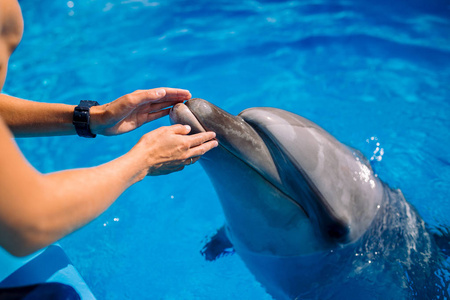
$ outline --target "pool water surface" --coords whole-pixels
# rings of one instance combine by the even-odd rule
[[[432,232],[450,227],[450,132],[450,3],[446,1],[331,1],[323,0],[301,1],[212,1],[90,0],[44,1],[20,1],[25,21],[25,33],[21,44],[11,58],[4,92],[20,97],[45,102],[76,104],[82,99],[108,102],[134,90],[165,86],[189,89],[194,97],[203,98],[234,114],[253,106],[270,106],[288,110],[314,121],[343,142],[359,149],[370,159],[379,177],[391,186],[402,190],[407,200],[414,205]],[[271,299],[237,255],[226,256],[214,262],[207,262],[200,254],[203,245],[225,221],[218,199],[207,175],[198,163],[178,173],[159,177],[149,177],[129,189],[98,219],[60,242],[96,296],[102,299]],[[170,122],[165,117],[124,136],[83,139],[74,136],[18,139],[19,146],[32,165],[43,173],[73,168],[94,166],[116,158],[130,149],[144,133]],[[450,276],[447,271],[442,279],[448,289]]]

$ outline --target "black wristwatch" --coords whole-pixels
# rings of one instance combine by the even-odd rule
[[[97,136],[91,132],[90,125],[90,107],[99,105],[99,103],[95,101],[81,100],[78,106],[74,108],[73,119],[73,124],[77,133],[80,137],[93,138]]]

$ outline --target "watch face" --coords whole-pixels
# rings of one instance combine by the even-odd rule
[[[79,106],[82,107],[90,108],[90,107],[99,105],[100,104],[96,101],[86,100],[81,100]]]
[[[79,106],[75,108],[73,117],[73,121],[76,122],[87,123],[87,122],[89,119],[89,108],[87,107],[79,107]]]

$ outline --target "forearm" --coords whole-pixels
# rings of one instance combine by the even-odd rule
[[[2,195],[16,200],[5,205],[0,213],[2,223],[0,236],[2,246],[13,254],[20,256],[27,255],[52,243],[90,222],[107,209],[122,193],[125,189],[145,176],[146,172],[133,155],[127,154],[106,164],[91,168],[70,170],[43,175],[35,171],[27,173],[20,183]]]
[[[75,134],[75,130],[72,122],[74,105],[35,102],[14,97],[3,94],[0,94],[0,114],[7,125],[16,137],[36,136],[65,135]]]
[[[85,225],[96,218],[108,208],[128,187],[145,177],[146,173],[136,159],[129,154],[107,163],[93,168],[70,170],[44,175],[40,184],[41,201],[34,201],[36,209],[40,209],[39,222],[33,221],[38,225],[36,233],[30,232],[33,236],[37,247],[40,248],[58,240]]]

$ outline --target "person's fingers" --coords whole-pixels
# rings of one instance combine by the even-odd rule
[[[169,173],[176,171],[180,171],[180,170],[184,169],[185,165],[181,163],[182,164],[173,165],[169,166],[165,166],[160,169],[166,171]]]
[[[190,92],[188,90],[173,88],[162,88],[164,89],[166,93],[165,98],[168,100],[187,100],[191,98],[192,97]]]
[[[184,135],[188,134],[191,130],[191,127],[188,125],[174,124],[176,125],[173,125],[169,126],[169,130],[176,134]]]
[[[161,174],[161,175],[165,175],[180,171],[184,169],[185,167],[185,165],[182,165],[176,168],[165,169]]]
[[[169,114],[170,110],[170,108],[166,108],[168,109],[160,110],[155,112],[147,113],[146,118],[147,116],[147,118],[144,123],[144,124],[151,121],[158,119]]]
[[[184,163],[185,165],[189,165],[193,164],[199,160],[200,158],[200,156],[195,156],[197,157],[191,157],[185,160]]]
[[[191,98],[191,93],[187,90],[172,88],[155,88],[157,89],[141,90],[137,90],[130,95],[135,94],[136,98],[134,101],[138,103],[143,103],[152,102],[154,103],[171,102],[175,101],[175,103],[181,102],[187,100]]]
[[[171,171],[170,173],[175,172],[177,172],[183,170],[185,166],[183,165],[179,167],[172,170]]]
[[[187,151],[187,155],[190,157],[195,158],[193,157],[198,157],[204,154],[210,150],[218,146],[218,142],[216,140],[212,140],[207,142],[206,142],[198,146],[191,148]]]
[[[213,139],[217,136],[216,135],[214,132],[208,131],[209,132],[205,132],[199,133],[189,136],[190,142],[191,147],[194,147],[204,143]]]
[[[161,103],[150,102],[143,105],[139,108],[139,113],[152,113],[166,108],[170,108],[174,105],[181,102],[177,101],[169,101],[167,102],[159,102]]]
[[[180,89],[170,88],[154,88],[156,89],[141,90],[137,90],[118,99],[122,100],[126,104],[134,107],[151,102],[157,102],[155,103],[164,102],[179,102],[190,99],[191,95],[189,91]]]
[[[154,170],[150,170],[147,175],[148,176],[154,176],[165,175],[183,170],[185,166],[186,165],[176,165],[178,166],[174,166],[166,167],[168,166],[163,166]]]
[[[152,106],[152,111],[155,111],[160,110],[166,108],[170,108],[174,106],[176,104],[181,102],[179,101],[166,101],[168,102],[154,103]]]
[[[153,102],[161,99],[165,97],[166,93],[165,89],[161,88],[156,88],[158,89],[142,90],[137,90],[118,99],[117,100],[123,105],[130,108],[139,106],[143,104],[145,104],[149,102]]]

